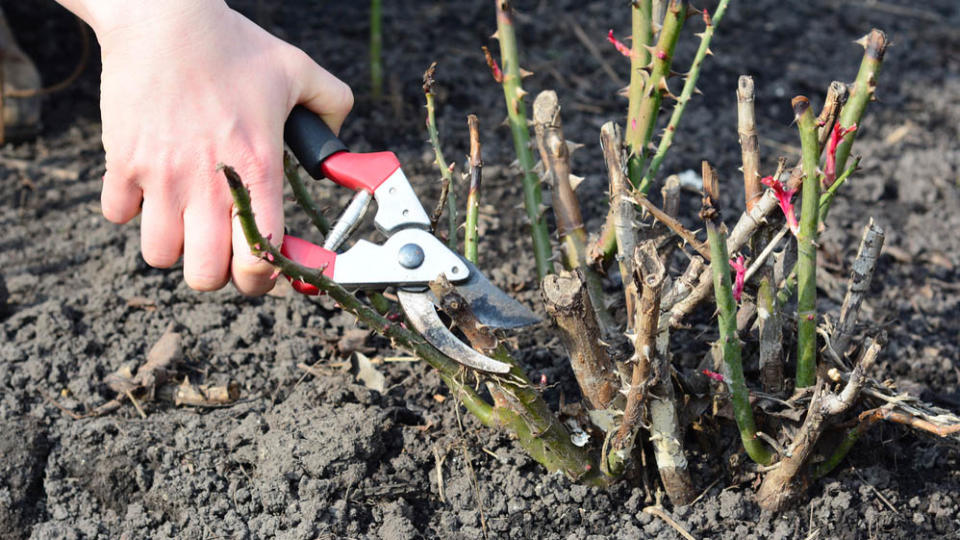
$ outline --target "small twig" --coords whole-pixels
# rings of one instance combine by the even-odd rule
[[[643,512],[660,518],[661,519],[675,530],[687,540],[696,540],[694,536],[673,519],[659,506],[648,506],[643,509]]]
[[[440,172],[442,179],[442,185],[440,201],[431,218],[431,230],[435,230],[443,209],[443,202],[447,202],[448,218],[448,235],[447,242],[451,249],[455,249],[457,245],[457,227],[458,229],[456,198],[452,172],[454,164],[447,165],[442,151],[436,122],[433,89],[435,82],[434,76],[436,71],[437,63],[433,62],[425,72],[423,76],[423,89],[426,101],[427,117],[427,128],[431,144],[435,154],[435,162]]]
[[[505,103],[517,158],[522,174],[524,197],[524,204],[531,231],[534,258],[537,270],[538,279],[542,280],[546,275],[553,272],[551,243],[543,206],[540,179],[534,170],[535,162],[530,145],[530,137],[526,107],[523,98],[527,93],[522,87],[522,78],[527,72],[520,69],[518,48],[512,4],[506,0],[495,0],[497,20],[497,30],[495,37],[499,42],[503,67],[500,79],[504,94]],[[495,68],[496,62],[490,56],[488,60]]]
[[[623,87],[626,83],[603,57],[598,46],[590,38],[574,17],[568,16],[565,20],[572,30],[574,35],[588,51],[600,64],[604,72],[610,79],[613,83],[619,87]]]
[[[708,246],[696,238],[694,234],[683,226],[679,221],[660,209],[650,201],[640,192],[635,192],[632,201],[640,205],[652,215],[655,219],[663,224],[679,236],[709,263],[711,254]]]
[[[41,397],[47,402],[57,408],[62,412],[70,417],[75,420],[80,420],[86,417],[88,415],[81,415],[70,410],[62,405],[57,401],[45,393],[44,392],[40,392]]]
[[[840,111],[847,101],[849,94],[848,86],[844,83],[839,81],[834,81],[829,85],[823,108],[817,118],[816,123],[818,127],[818,143],[821,149],[824,147],[838,115]]]

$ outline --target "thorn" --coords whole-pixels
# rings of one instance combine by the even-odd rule
[[[584,177],[572,174],[569,174],[569,182],[572,190],[576,190],[579,186],[585,179]]]
[[[496,30],[490,37],[490,39],[498,40],[500,39],[499,34],[499,30]]]
[[[699,10],[692,6],[688,6],[684,15],[684,21],[694,16],[702,13],[706,14],[708,10],[704,9],[703,11]],[[709,18],[709,15],[705,15],[705,18]]]
[[[521,80],[530,76],[534,75],[534,72],[530,71],[527,70],[521,67],[519,70]]]
[[[567,140],[565,141],[568,151],[571,155],[578,150],[584,147],[586,145]]]
[[[517,87],[517,90],[516,95],[518,99],[523,99],[527,94],[528,96],[528,92],[526,91],[521,87]]]
[[[622,88],[617,91],[616,95],[626,98],[629,97],[629,86],[627,86]]]

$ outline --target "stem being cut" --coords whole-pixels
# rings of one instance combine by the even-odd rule
[[[540,181],[534,169],[535,163],[530,144],[530,137],[526,109],[523,97],[528,93],[522,89],[521,80],[523,75],[518,60],[518,51],[512,7],[509,0],[495,0],[498,30],[494,36],[499,40],[503,69],[501,77],[510,128],[518,161],[523,177],[524,200],[527,216],[530,224],[534,255],[539,280],[553,272],[552,261],[552,250],[542,200]]]
[[[409,330],[404,324],[392,321],[323,275],[323,269],[305,267],[285,257],[258,229],[252,210],[249,192],[236,172],[230,167],[221,165],[232,195],[241,226],[252,253],[267,260],[290,279],[308,283],[327,293],[339,306],[378,333],[391,340],[394,345],[409,350],[436,370],[453,395],[486,426],[505,428],[514,434],[525,451],[551,472],[561,471],[572,479],[595,485],[606,485],[609,480],[599,472],[596,463],[584,449],[576,447],[571,441],[569,433],[559,422],[502,345],[497,345],[492,357],[515,366],[507,377],[490,377],[489,382],[500,391],[498,395],[505,401],[491,405],[484,400],[472,386],[463,382],[467,373],[462,366],[433,347],[421,336]],[[477,324],[479,331],[490,331]],[[471,326],[464,321],[464,327]]]
[[[328,234],[330,229],[329,223],[321,211],[315,204],[299,175],[297,163],[289,154],[285,152],[283,157],[284,175],[290,185],[297,203],[307,215],[313,224],[324,236]]]

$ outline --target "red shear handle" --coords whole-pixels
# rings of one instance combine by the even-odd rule
[[[372,193],[400,167],[400,163],[395,154],[391,152],[383,152],[358,154],[347,152],[339,152],[325,159],[322,164],[321,168],[324,175],[339,185],[349,188],[355,191],[362,189]]]
[[[286,257],[301,265],[313,268],[322,269],[322,274],[333,280],[336,253],[297,237],[286,235],[281,246],[281,253]],[[302,294],[315,295],[319,294],[319,289],[313,285],[300,281],[292,281],[293,288]]]
[[[346,146],[330,129],[319,116],[302,106],[298,105],[293,108],[284,126],[284,139],[300,163],[312,177],[319,179],[325,176],[338,184],[356,191],[362,189],[372,193],[399,168],[400,164],[395,155],[389,152],[362,154],[349,153]]]

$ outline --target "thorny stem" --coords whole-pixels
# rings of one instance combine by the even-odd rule
[[[699,77],[702,64],[707,55],[712,55],[710,44],[716,27],[724,16],[729,0],[720,0],[712,17],[704,10],[705,27],[703,32],[699,34],[701,41],[685,80],[684,85],[653,158],[643,175],[641,187],[651,185],[671,145],[678,126],[686,108],[693,94],[697,91],[696,84]]]
[[[716,27],[725,14],[729,0],[721,0],[712,18],[705,12],[706,29],[700,34],[701,42],[685,80],[683,88],[653,157],[643,174],[639,184],[644,193],[648,192],[658,171],[670,148],[675,134],[690,99],[697,90],[696,85],[703,61],[707,55],[712,54],[709,47]],[[616,238],[612,228],[611,218],[609,214],[598,239],[591,253],[592,260],[605,267],[616,251]],[[645,74],[634,68],[631,75]],[[628,130],[631,124],[632,114],[628,114]],[[636,6],[643,2],[634,2],[634,16],[636,16]],[[634,50],[636,50],[636,30],[634,36]],[[632,170],[631,179],[637,186]],[[631,92],[635,85],[631,78]]]
[[[670,95],[666,81],[670,74],[670,69],[679,34],[687,15],[686,3],[682,0],[675,0],[669,6],[649,67],[649,75],[645,82],[642,95],[636,115],[628,118],[626,141],[630,154],[628,162],[628,172],[633,186],[640,189],[645,193],[650,189],[650,182],[642,183],[643,171],[647,153],[647,146],[650,142],[655,128],[663,96]]]
[[[526,94],[521,85],[522,77],[518,59],[518,51],[512,7],[509,0],[495,0],[498,30],[495,35],[499,41],[503,66],[502,83],[508,116],[508,121],[512,133],[515,150],[523,176],[524,200],[528,219],[530,223],[535,262],[539,280],[553,272],[552,261],[552,251],[549,234],[543,208],[540,180],[534,170],[535,163],[530,144],[530,138],[525,104],[523,98]]]
[[[733,295],[730,274],[729,258],[726,242],[726,235],[721,229],[722,223],[713,202],[719,199],[716,172],[705,160],[702,167],[705,193],[701,217],[705,222],[712,254],[711,263],[715,296],[718,310],[719,343],[725,368],[724,377],[731,394],[731,400],[742,443],[751,459],[762,465],[770,464],[774,455],[758,437],[755,421],[743,372],[740,341],[737,332],[736,312],[737,308]]]
[[[393,322],[323,275],[321,269],[307,268],[287,258],[259,231],[253,214],[248,191],[235,171],[230,166],[221,166],[230,188],[244,234],[253,254],[267,260],[290,279],[308,283],[327,293],[345,310],[372,329],[390,340],[396,346],[408,349],[435,369],[457,399],[486,426],[505,428],[515,434],[524,449],[551,472],[560,470],[571,478],[596,485],[605,485],[609,481],[600,474],[587,452],[570,443],[569,434],[554,416],[502,345],[498,346],[492,357],[514,366],[508,377],[493,377],[489,380],[511,400],[510,408],[500,404],[491,406],[470,386],[462,382],[467,372],[459,364],[436,349],[421,336],[409,330],[402,324]]]
[[[329,223],[321,211],[316,206],[300,177],[295,160],[285,151],[283,158],[284,176],[290,185],[297,203],[303,210],[317,229],[325,236],[329,233],[330,227]]]
[[[643,147],[641,131],[639,121],[640,105],[644,95],[645,84],[649,77],[648,70],[651,56],[648,48],[653,40],[652,23],[652,7],[651,0],[638,0],[631,3],[631,16],[632,38],[630,64],[630,82],[627,90],[628,96],[627,131],[626,140],[632,151],[635,146],[638,157],[642,155]]]
[[[648,388],[664,377],[669,378],[669,372],[663,373],[655,370],[662,365],[656,361],[656,340],[660,309],[660,295],[666,275],[666,269],[656,250],[655,241],[649,240],[636,249],[634,265],[636,272],[624,279],[636,279],[640,284],[641,294],[635,316],[634,353],[632,358],[633,366],[630,385],[622,421],[610,445],[610,452],[605,458],[612,475],[622,473],[635,445],[636,438],[649,400]]]
[[[857,170],[861,157],[857,157],[853,164],[841,175],[837,179],[825,192],[820,194],[819,217],[820,222],[818,229],[823,226],[823,222],[839,187],[843,185],[850,175]],[[777,292],[777,301],[779,305],[785,305],[793,294],[797,281],[797,269],[795,265],[788,276],[784,279]]]
[[[633,330],[637,296],[636,281],[630,278],[633,274],[633,253],[636,246],[636,235],[635,224],[637,212],[628,195],[626,168],[624,161],[623,142],[620,126],[613,122],[607,122],[601,128],[600,142],[608,173],[610,206],[609,214],[612,218],[610,230],[615,233],[615,245],[618,251],[618,264],[624,289],[625,304],[628,330]]]
[[[382,37],[382,0],[371,0],[370,9],[370,42],[369,46],[370,62],[371,94],[374,100],[378,100],[382,97],[383,89]]]
[[[604,485],[608,480],[598,471],[592,458],[587,451],[572,444],[569,433],[554,414],[522,370],[490,328],[480,323],[473,314],[469,304],[443,276],[430,284],[431,290],[440,302],[440,307],[454,322],[478,351],[495,359],[510,364],[512,368],[508,376],[491,378],[487,384],[495,403],[491,416],[491,427],[504,427],[516,434],[521,444],[531,456],[552,471],[561,470],[571,478],[596,485]]]
[[[846,129],[856,124],[858,125],[868,102],[873,101],[876,88],[876,77],[882,64],[887,45],[886,36],[881,30],[873,29],[856,43],[864,47],[865,51],[860,68],[846,104],[841,111],[839,121],[842,128]],[[854,131],[847,134],[837,148],[836,157],[836,170],[845,170],[845,165],[858,132]]]
[[[467,120],[469,133],[470,147],[469,164],[470,168],[469,177],[469,189],[467,197],[464,239],[464,256],[473,263],[477,263],[478,253],[478,215],[483,163],[482,158],[482,146],[480,142],[478,122],[476,115],[470,114]]]
[[[448,237],[447,242],[451,249],[456,250],[457,244],[457,227],[458,227],[455,185],[453,181],[452,167],[448,166],[442,151],[435,119],[435,109],[433,89],[435,83],[434,75],[438,64],[434,61],[423,75],[423,89],[425,96],[427,113],[426,124],[431,144],[435,154],[435,162],[441,174],[443,184],[445,188],[448,216]]]
[[[816,243],[819,208],[819,194],[820,180],[818,172],[819,151],[816,125],[811,106],[807,98],[800,96],[793,99],[793,107],[801,139],[803,180],[802,195],[802,207],[799,232],[797,236],[798,260],[796,265],[798,286],[797,313],[798,320],[796,384],[797,388],[812,386],[816,381],[816,324],[816,262],[817,256]]]
[[[570,147],[564,137],[560,113],[561,109],[556,93],[550,89],[539,93],[533,104],[533,116],[537,147],[545,170],[544,177],[549,180],[553,188],[553,211],[556,221],[558,234],[563,245],[562,252],[565,269],[583,268],[587,288],[595,314],[605,333],[614,328],[616,324],[611,314],[607,311],[601,278],[593,269],[587,266],[587,255],[586,251],[587,237],[578,200],[571,183]]]

